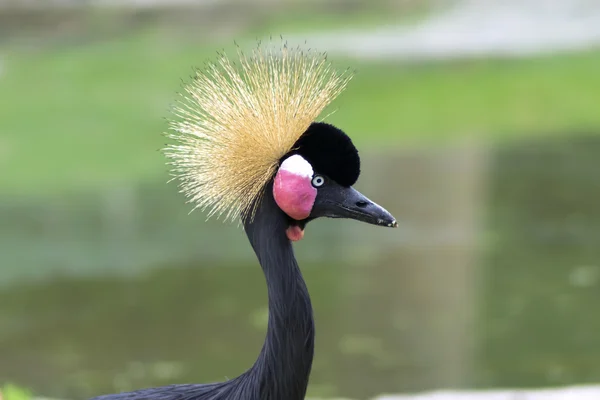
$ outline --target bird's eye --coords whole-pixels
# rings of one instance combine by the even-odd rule
[[[317,188],[322,186],[325,182],[325,178],[319,175],[315,175],[312,179],[312,185]]]

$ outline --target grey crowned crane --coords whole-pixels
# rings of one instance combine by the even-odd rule
[[[261,266],[267,282],[269,315],[266,339],[255,363],[243,374],[226,382],[203,384],[179,384],[97,397],[93,400],[303,400],[306,393],[314,352],[314,333],[313,311],[308,291],[293,252],[292,242],[302,239],[307,222],[321,217],[346,218],[386,227],[397,227],[396,221],[390,213],[353,188],[360,174],[360,161],[357,149],[343,131],[329,124],[315,121],[323,110],[347,85],[351,75],[336,72],[324,55],[283,45],[280,49],[266,48],[260,44],[248,56],[239,50],[239,63],[234,63],[223,54],[203,70],[198,70],[190,83],[186,84],[182,100],[176,108],[168,136],[174,141],[165,150],[174,178],[179,180],[181,190],[197,207],[231,221],[241,221],[248,238]]]

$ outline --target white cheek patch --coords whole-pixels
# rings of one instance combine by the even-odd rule
[[[280,167],[280,170],[284,170],[296,175],[310,179],[312,179],[314,172],[309,162],[299,155],[296,154],[284,160]]]

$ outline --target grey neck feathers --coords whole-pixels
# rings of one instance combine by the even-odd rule
[[[272,196],[272,188],[269,184],[252,222],[245,224],[245,231],[262,267],[266,279],[268,291],[269,315],[266,339],[260,354],[253,367],[246,373],[244,386],[250,384],[254,390],[259,390],[259,399],[280,400],[304,400],[314,353],[314,325],[312,307],[307,289],[294,255],[292,245],[285,233],[288,223],[287,218],[277,206]]]

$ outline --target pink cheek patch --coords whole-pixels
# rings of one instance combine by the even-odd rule
[[[273,192],[274,198],[277,204],[287,215],[296,220],[303,220],[309,216],[313,206],[317,193],[317,189],[312,186],[310,177],[304,175],[300,175],[284,169],[280,169],[275,178]]]

